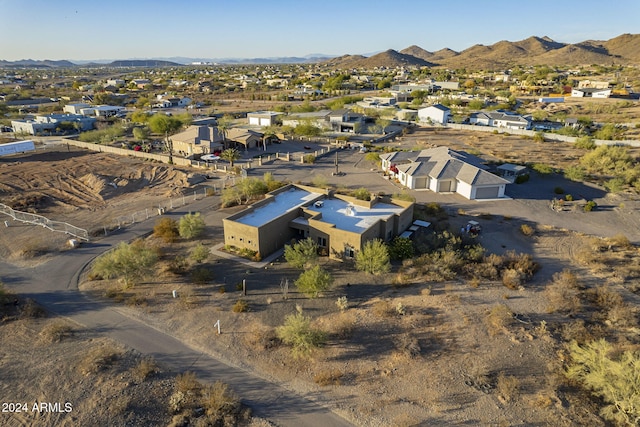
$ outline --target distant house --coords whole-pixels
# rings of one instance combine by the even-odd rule
[[[188,97],[178,97],[165,94],[161,94],[156,96],[158,102],[153,105],[158,108],[162,108],[181,107],[188,106],[192,101],[192,99]]]
[[[223,149],[222,138],[218,132],[217,128],[204,125],[191,125],[184,131],[170,137],[173,144],[173,148],[175,152],[181,153],[186,156],[190,156],[198,154],[209,154]]]
[[[232,128],[227,131],[226,139],[225,137],[227,146],[236,145],[243,145],[245,150],[252,147],[260,147],[263,143],[262,139],[265,134],[250,129],[238,128]]]
[[[435,104],[425,108],[418,109],[418,117],[419,121],[423,122],[427,122],[443,124],[448,123],[450,116],[450,109],[442,104]]]
[[[467,153],[452,150],[447,147],[437,147],[416,152],[396,152],[381,154],[382,169],[408,188],[417,190],[426,189],[439,193],[455,192],[470,200],[503,198],[506,185],[510,182],[505,179],[488,172],[483,160]]]
[[[264,127],[272,126],[276,124],[278,119],[282,114],[282,113],[270,111],[259,111],[253,112],[247,114],[249,125],[252,125]]]
[[[134,86],[140,89],[142,89],[147,85],[151,84],[151,81],[148,79],[132,79],[129,84]]]
[[[607,88],[608,89],[585,87],[583,88],[573,88],[571,92],[571,97],[582,97],[603,98],[608,98],[611,96],[612,90]]]
[[[357,126],[365,123],[365,116],[362,114],[353,112],[347,109],[340,109],[331,112],[328,116],[330,125],[333,130],[337,132],[350,132],[357,133]]]
[[[85,108],[89,108],[90,106],[89,104],[83,103],[74,103],[72,104],[68,104],[64,106],[63,111],[63,112],[71,114],[81,114],[81,110]]]
[[[82,108],[80,111],[81,114],[85,116],[94,116],[100,118],[106,118],[116,116],[123,113],[126,107],[118,106],[101,105],[99,106],[90,107]]]
[[[531,125],[531,118],[515,114],[502,112],[500,111],[495,111],[487,112],[481,111],[472,113],[469,118],[469,124],[511,129],[530,129]]]
[[[79,130],[84,131],[93,129],[96,119],[92,117],[86,117],[81,115],[71,114],[52,114],[48,115],[38,116],[31,120],[13,120],[10,122],[15,133],[25,133],[33,135],[55,132],[64,124],[70,124]]]
[[[330,110],[321,110],[312,112],[291,114],[283,117],[282,122],[283,126],[295,127],[301,124],[305,123],[309,123],[322,129],[330,129],[331,127],[329,120]]]
[[[525,175],[529,172],[526,166],[505,163],[497,167],[497,173],[502,177],[506,179],[511,183],[515,182],[516,178],[519,176]]]
[[[407,230],[412,224],[414,203],[387,198],[374,197],[371,201],[364,201],[320,189],[291,184],[267,194],[266,198],[223,220],[224,236],[225,245],[252,250],[264,257],[271,254],[297,238],[309,238],[316,242],[323,253],[334,259],[346,259],[353,258],[366,242],[375,239],[389,240]]]

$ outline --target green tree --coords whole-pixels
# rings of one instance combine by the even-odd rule
[[[203,233],[205,228],[205,224],[199,212],[187,214],[180,218],[179,225],[179,233],[180,237],[187,239],[195,238],[199,236]]]
[[[264,181],[257,178],[249,178],[249,177],[241,180],[239,185],[241,193],[246,200],[249,200],[265,194],[268,190],[268,186]]]
[[[201,263],[206,260],[209,256],[210,252],[209,248],[205,245],[201,243],[200,243],[191,250],[190,254],[190,258],[197,263]]]
[[[320,293],[329,289],[333,282],[332,276],[318,265],[314,265],[314,266],[301,273],[299,277],[295,282],[296,287],[307,296],[311,298],[317,298]]]
[[[234,166],[234,162],[239,159],[240,159],[241,155],[239,151],[237,149],[233,148],[229,148],[225,150],[220,154],[220,158],[229,162],[232,168]]]
[[[168,116],[164,114],[159,113],[152,116],[148,119],[148,125],[152,132],[165,135],[165,145],[170,157],[170,162],[172,162],[173,150],[172,144],[168,136],[181,128],[182,122],[178,119],[172,116]]]
[[[144,127],[135,127],[133,130],[133,135],[136,140],[143,142],[149,138],[149,130],[146,126]]]
[[[570,166],[565,169],[564,175],[565,177],[566,178],[573,181],[580,182],[584,181],[584,180],[586,176],[585,169],[580,166]]]
[[[378,275],[390,271],[391,266],[389,253],[387,245],[381,239],[377,239],[366,242],[363,246],[361,250],[356,253],[355,258],[355,265],[358,270],[371,274]]]
[[[614,352],[613,346],[603,339],[581,346],[574,341],[569,346],[572,362],[566,372],[566,376],[581,383],[584,387],[603,400],[607,404],[599,411],[603,418],[621,425],[636,426],[640,424],[640,355],[638,351],[627,350],[617,356],[613,356]]]
[[[143,240],[137,240],[131,243],[122,242],[114,249],[100,256],[93,265],[91,270],[94,275],[107,279],[117,278],[121,280],[125,287],[130,287],[137,281],[149,274],[153,265],[157,262],[158,258],[157,252],[153,249],[147,246]]]
[[[412,258],[415,254],[413,243],[409,238],[404,237],[396,236],[391,243],[388,249],[390,258],[394,260],[402,260]]]
[[[285,245],[284,255],[287,262],[295,268],[299,268],[301,269],[313,264],[317,261],[318,255],[318,247],[315,241],[310,238],[305,239],[290,245]]]
[[[316,348],[322,346],[326,341],[326,337],[325,333],[317,329],[311,327],[311,318],[304,316],[301,312],[287,316],[283,325],[276,328],[276,335],[286,344],[291,346],[294,358],[308,357]]]
[[[135,111],[131,114],[130,118],[132,122],[137,123],[144,124],[148,122],[151,116],[146,112],[141,110],[137,110],[139,111]]]
[[[219,133],[222,138],[223,146],[226,142],[226,139],[229,129],[231,129],[233,122],[233,118],[229,115],[224,115],[223,117],[217,120],[217,122],[216,126]]]

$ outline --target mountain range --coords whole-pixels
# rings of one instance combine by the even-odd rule
[[[446,48],[433,52],[428,51],[416,45],[411,46],[399,51],[391,49],[370,56],[358,55],[344,55],[336,57],[320,54],[314,54],[301,57],[239,58],[218,58],[211,59],[176,57],[166,58],[135,59],[111,61],[107,60],[88,63],[75,63],[65,60],[32,60],[8,61],[0,60],[0,67],[15,67],[52,68],[82,66],[123,67],[178,66],[198,62],[221,64],[273,64],[296,63],[317,63],[336,68],[363,68],[411,66],[481,69],[498,69],[521,65],[571,66],[596,64],[603,65],[619,64],[626,65],[640,64],[640,34],[623,34],[609,40],[603,41],[588,40],[579,43],[569,44],[554,41],[548,37],[531,37],[517,42],[501,41],[488,46],[477,44],[459,52]]]
[[[420,66],[477,69],[499,69],[519,65],[536,65],[565,66],[598,64],[602,65],[621,64],[625,65],[640,64],[640,34],[624,34],[606,41],[596,41],[590,40],[573,44],[568,44],[557,42],[547,37],[531,37],[517,42],[503,41],[487,46],[478,44],[459,52],[447,48],[431,52],[414,45],[399,51],[389,50],[367,57],[359,55],[345,55],[328,60],[323,63],[334,68],[373,68],[377,67]]]

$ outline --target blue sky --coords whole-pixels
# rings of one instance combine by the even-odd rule
[[[297,0],[114,0],[108,1],[80,0],[0,0],[0,59],[58,59],[81,60],[187,57],[200,58],[240,58],[290,56],[304,56],[310,54],[370,54],[388,49],[400,50],[414,44],[432,52],[447,47],[459,51],[479,43],[487,45],[503,40],[516,41],[532,36],[548,36],[559,42],[572,43],[587,40],[606,40],[624,33],[640,34],[640,0],[616,0],[611,3],[591,0],[536,0],[532,1],[500,0],[470,1],[460,0],[439,1],[425,0],[384,1],[370,0],[327,0],[319,1]]]

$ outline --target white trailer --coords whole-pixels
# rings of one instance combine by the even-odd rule
[[[23,141],[20,141],[2,144],[0,144],[0,156],[8,155],[32,151],[35,151],[35,146],[33,140],[27,140]]]

